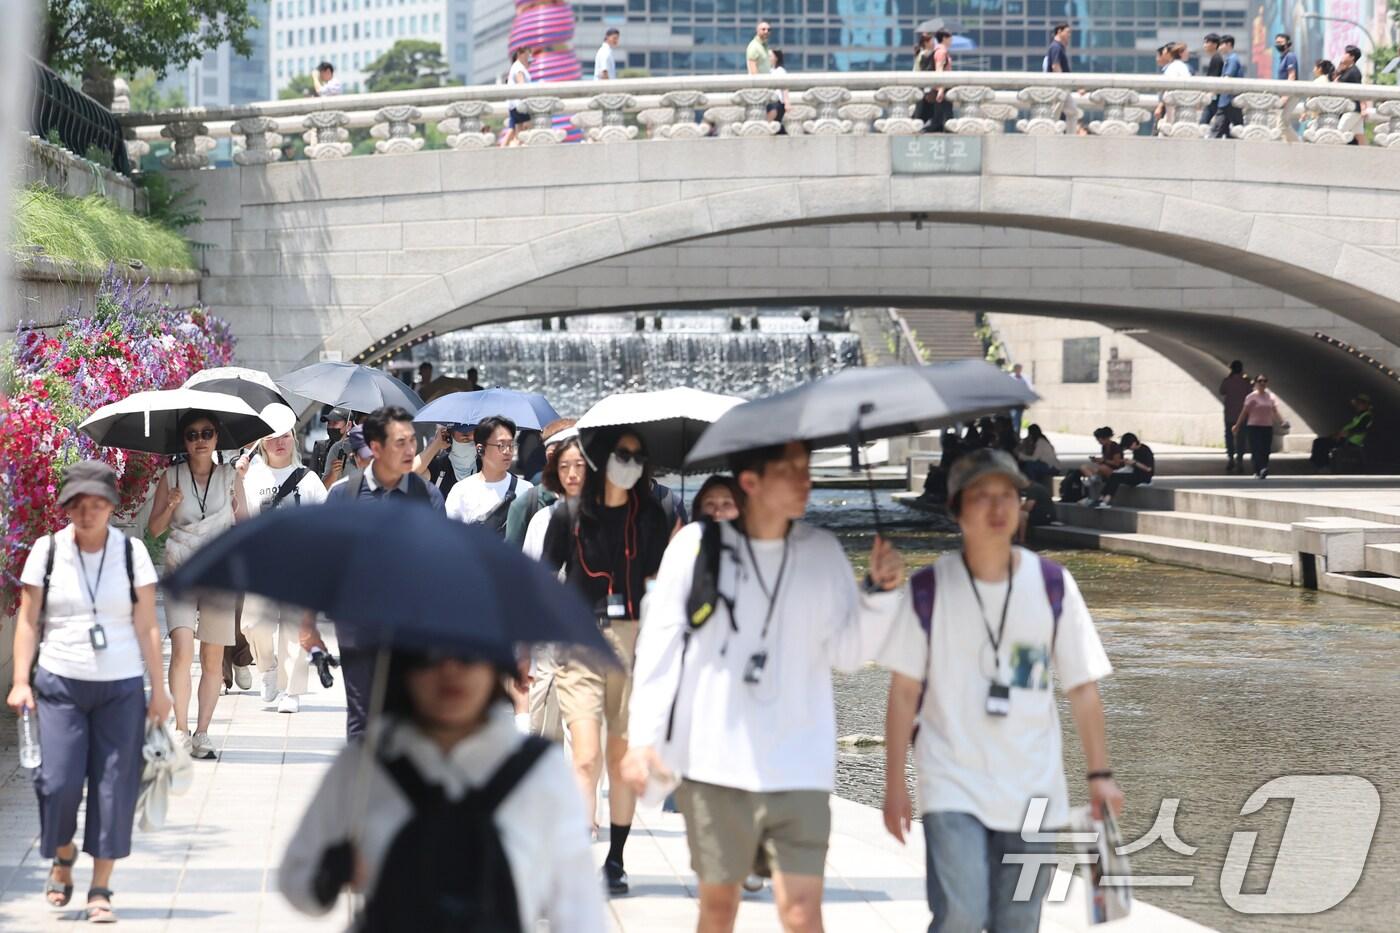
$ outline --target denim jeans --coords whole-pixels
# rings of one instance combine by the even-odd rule
[[[1030,898],[1019,902],[1012,899],[1024,866],[1019,863],[1003,863],[1003,856],[1010,853],[1053,853],[1054,843],[1025,841],[1019,832],[990,831],[976,817],[962,812],[932,811],[923,815],[927,865],[927,898],[933,915],[929,933],[1033,933],[1039,929],[1041,906],[1054,871],[1048,864],[1039,868]]]

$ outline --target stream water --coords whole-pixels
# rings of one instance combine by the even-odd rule
[[[1392,607],[1092,551],[1048,552],[1070,569],[1085,595],[1116,673],[1101,683],[1112,761],[1127,801],[1123,839],[1136,841],[1150,830],[1163,798],[1180,798],[1175,827],[1181,840],[1200,849],[1191,858],[1175,854],[1158,842],[1131,857],[1134,875],[1194,875],[1192,887],[1140,889],[1141,899],[1219,930],[1395,930],[1400,909],[1400,821],[1388,804],[1400,790],[1400,666],[1400,618]],[[1358,886],[1338,907],[1317,916],[1240,915],[1225,904],[1220,892],[1221,867],[1235,830],[1259,832],[1243,891],[1264,891],[1290,809],[1288,800],[1273,801],[1252,816],[1240,817],[1241,807],[1255,790],[1273,778],[1291,774],[1362,775],[1379,789],[1383,806],[1368,860]],[[882,735],[888,674],[870,667],[836,679],[838,735]],[[864,491],[817,491],[808,518],[837,532],[861,574],[873,527],[870,501]],[[958,546],[952,525],[896,506],[886,497],[882,512],[888,534],[916,569]],[[838,794],[879,808],[885,775],[883,747],[839,752]],[[1072,803],[1085,803],[1082,756],[1067,704],[1060,704]]]

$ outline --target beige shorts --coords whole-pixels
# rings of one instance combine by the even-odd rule
[[[167,631],[172,632],[178,628],[188,628],[194,630],[194,636],[199,642],[232,647],[236,643],[235,620],[235,597],[216,596],[205,594],[192,601],[166,599],[164,610]]]
[[[561,720],[567,725],[587,718],[600,723],[606,722],[609,736],[625,739],[628,733],[628,705],[630,701],[632,671],[639,623],[635,621],[619,621],[602,630],[605,638],[621,660],[622,669],[608,668],[605,672],[571,657],[565,661],[555,675],[555,688]]]
[[[829,795],[826,791],[805,790],[754,792],[686,780],[678,787],[675,798],[685,819],[692,866],[702,884],[740,884],[751,873],[768,878],[774,873],[823,877],[831,826]]]

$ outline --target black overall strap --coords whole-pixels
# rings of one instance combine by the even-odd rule
[[[381,760],[381,764],[407,798],[415,811],[419,811],[442,806],[446,799],[442,788],[425,780],[415,766],[404,755],[390,760]]]
[[[539,759],[554,743],[542,736],[532,735],[525,738],[519,747],[499,767],[485,785],[472,791],[468,796],[489,811],[494,811],[513,790]]]

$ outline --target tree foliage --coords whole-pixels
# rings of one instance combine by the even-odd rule
[[[314,96],[314,87],[311,77],[306,74],[297,74],[279,91],[279,99],[296,99]]]
[[[46,0],[42,60],[56,71],[89,74],[102,68],[118,74],[131,74],[149,68],[160,78],[170,69],[180,67],[227,41],[238,55],[249,56],[252,50],[249,36],[259,25],[249,11],[249,0]]]
[[[449,67],[443,56],[441,44],[415,39],[397,40],[390,49],[365,67],[365,89],[370,92],[393,91],[437,87],[450,83],[446,80]]]
[[[128,92],[131,112],[151,113],[188,107],[188,100],[183,89],[178,87],[162,88],[158,85],[155,73],[148,68],[132,76],[128,83]]]

